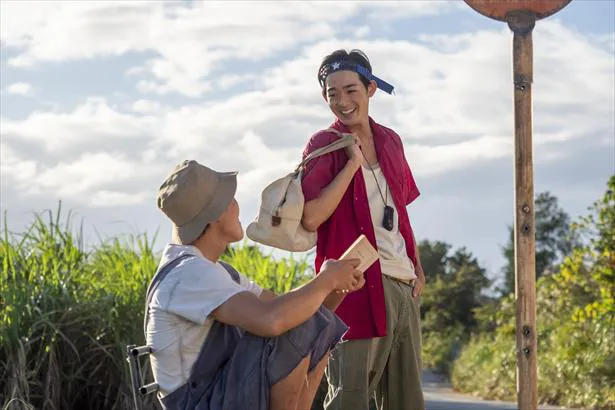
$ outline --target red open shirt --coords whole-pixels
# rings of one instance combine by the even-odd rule
[[[375,235],[366,194],[365,182],[361,172],[357,171],[333,215],[318,228],[315,265],[317,273],[326,259],[338,259],[360,234],[365,234],[373,246],[377,248]],[[377,123],[369,118],[379,164],[389,186],[389,190],[399,216],[399,231],[405,240],[407,254],[416,266],[415,243],[406,207],[420,195],[405,156],[401,139],[394,131]],[[336,311],[339,316],[350,328],[345,339],[356,339],[386,336],[386,315],[380,263],[376,262],[365,272],[366,284],[362,289],[347,295]],[[302,187],[306,202],[318,197],[320,193],[335,177],[343,168],[348,160],[345,150],[339,150],[310,161],[307,165],[303,176]],[[303,153],[304,157],[316,149],[327,145],[339,137],[335,133],[320,131],[312,136]],[[342,132],[351,132],[339,119],[331,126]]]

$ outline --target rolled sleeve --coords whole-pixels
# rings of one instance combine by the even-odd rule
[[[410,168],[406,162],[405,169],[405,180],[408,186],[406,191],[407,193],[405,200],[406,205],[410,204],[420,196],[420,192],[418,187],[416,184],[412,174]]]
[[[223,268],[198,259],[194,259],[187,262],[168,284],[169,288],[164,309],[171,313],[184,318],[195,323],[203,324],[213,311],[237,293],[250,291],[234,281]],[[160,290],[167,293],[164,288]]]
[[[259,298],[263,291],[263,288],[261,287],[256,283],[248,278],[244,275],[240,273],[240,285],[244,287],[245,289],[254,294]]]
[[[404,201],[406,206],[410,204],[420,196],[420,192],[413,175],[405,153],[404,147],[401,138],[396,134],[396,139],[399,146],[399,150],[401,157],[401,162],[403,177],[403,182],[406,186],[404,187],[403,192],[405,193],[404,197]]]

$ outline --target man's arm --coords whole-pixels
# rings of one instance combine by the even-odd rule
[[[359,265],[359,260],[350,260],[346,261],[327,261],[319,275],[308,283],[288,293],[266,301],[260,299],[250,292],[241,292],[233,296],[211,313],[212,317],[221,322],[240,327],[251,333],[265,337],[271,337],[280,335],[306,321],[319,309],[328,295],[333,291],[346,289],[351,292],[361,288],[364,284],[363,274],[355,268]]]
[[[416,256],[415,272],[417,279],[412,293],[413,297],[420,296],[424,288],[425,284],[425,274],[421,263],[419,247],[414,234],[414,231],[411,229],[413,239],[415,246],[415,258]]]
[[[340,292],[334,291],[329,294],[325,299],[323,305],[334,312],[343,300],[346,294]],[[269,290],[264,289],[259,297],[260,301],[268,301],[272,300],[278,296],[273,292]]]
[[[333,213],[339,204],[351,181],[361,165],[361,153],[358,142],[347,149],[349,159],[344,167],[335,177],[320,193],[317,197],[305,203],[302,221],[303,228],[311,232],[315,232],[321,224],[325,222]]]
[[[323,303],[329,310],[334,311],[337,309],[345,297],[346,294],[339,292],[334,291],[329,294]]]
[[[268,301],[273,299],[277,297],[277,296],[274,292],[267,289],[263,289],[261,294],[258,298],[262,301]]]
[[[318,197],[305,203],[302,221],[302,224],[306,230],[313,232],[332,215],[339,204],[341,200],[360,164],[348,161],[342,170],[327,187],[323,189]]]

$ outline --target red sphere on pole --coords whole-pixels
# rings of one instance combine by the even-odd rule
[[[545,18],[557,12],[566,6],[572,0],[464,0],[468,5],[476,11],[490,18],[501,21],[507,21],[506,16],[513,11],[526,11],[533,12],[536,20]]]

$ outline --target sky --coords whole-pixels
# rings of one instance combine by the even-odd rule
[[[158,232],[157,249],[170,239],[170,223],[155,206],[157,188],[175,165],[185,159],[193,159],[220,171],[239,170],[237,197],[244,227],[256,216],[263,187],[294,169],[311,134],[330,125],[334,118],[320,95],[316,72],[323,57],[337,48],[361,48],[369,57],[376,75],[395,86],[395,96],[379,92],[370,101],[370,113],[376,121],[397,131],[404,141],[406,155],[422,194],[408,209],[417,239],[441,240],[471,251],[494,278],[504,264],[501,254],[514,213],[512,34],[506,25],[479,15],[461,1],[247,2],[147,1],[34,1],[2,0],[0,11],[0,106],[0,205],[3,220],[12,232],[21,232],[31,223],[34,212],[57,209],[58,201],[73,214],[75,224],[83,223],[86,242],[92,245],[111,237]],[[586,214],[587,207],[604,193],[608,176],[615,174],[615,2],[608,0],[574,0],[560,12],[537,23],[534,33],[533,125],[535,193],[550,191],[573,218]]]

